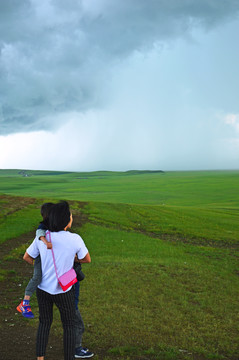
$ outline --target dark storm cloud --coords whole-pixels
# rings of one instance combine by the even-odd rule
[[[232,0],[128,0],[121,1],[115,0],[95,0],[89,1],[65,0],[1,0],[0,5],[0,134],[6,134],[15,132],[54,128],[59,125],[53,123],[54,114],[63,113],[69,111],[82,111],[99,106],[105,102],[107,97],[102,89],[106,88],[112,66],[131,55],[135,51],[146,51],[158,43],[183,36],[195,26],[201,26],[207,30],[233,18],[238,14],[239,2]]]

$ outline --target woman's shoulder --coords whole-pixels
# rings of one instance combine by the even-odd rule
[[[79,239],[83,240],[79,234],[68,231],[65,231],[67,237],[71,238],[75,240],[81,240]]]
[[[83,240],[79,234],[68,231],[58,231],[60,232],[55,232],[52,234],[53,238],[57,240],[58,238],[58,240],[62,239],[63,240],[67,239],[72,241],[77,241],[82,240],[83,242]]]

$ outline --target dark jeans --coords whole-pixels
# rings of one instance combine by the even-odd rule
[[[75,318],[76,314],[74,300],[74,287],[69,292],[53,295],[52,295],[38,288],[36,292],[38,301],[39,309],[39,325],[37,334],[36,353],[37,357],[45,356],[46,348],[48,341],[49,333],[53,318],[53,304],[56,304],[60,312],[64,335],[63,334],[64,348],[64,360],[73,360],[75,352]]]

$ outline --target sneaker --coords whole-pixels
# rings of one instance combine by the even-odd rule
[[[16,309],[26,318],[34,318],[34,315],[31,310],[31,306],[29,305],[23,305],[23,301],[21,301],[21,302],[17,307]]]
[[[83,348],[82,346],[75,349],[75,358],[79,358],[84,359],[90,358],[94,356],[94,353],[93,353],[86,348]]]

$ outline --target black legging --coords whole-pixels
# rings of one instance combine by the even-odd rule
[[[75,352],[75,315],[74,292],[74,288],[67,292],[55,295],[52,295],[38,288],[36,292],[38,301],[39,309],[39,325],[37,334],[36,353],[37,357],[45,356],[46,348],[48,341],[49,333],[53,318],[53,304],[55,303],[58,308],[60,312],[64,333],[64,360],[73,360]]]

